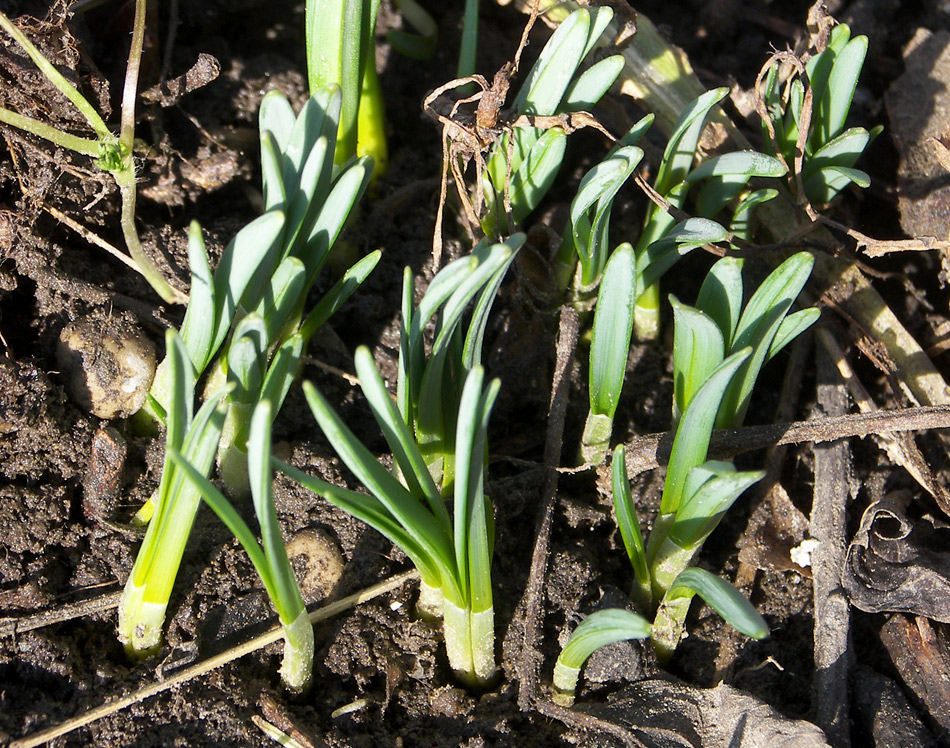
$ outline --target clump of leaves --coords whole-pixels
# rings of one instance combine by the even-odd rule
[[[883,129],[879,126],[869,131],[861,126],[844,129],[868,47],[867,36],[852,36],[848,24],[838,24],[830,31],[825,48],[803,61],[789,53],[778,53],[769,60],[757,83],[762,99],[763,134],[767,149],[784,160],[789,167],[793,189],[814,204],[825,205],[851,183],[865,188],[871,183],[868,174],[853,167],[869,143]]]
[[[408,555],[421,575],[420,610],[429,616],[441,616],[449,663],[458,678],[467,685],[481,688],[495,675],[494,612],[490,567],[493,550],[494,526],[491,503],[484,493],[487,422],[501,383],[496,379],[487,384],[479,358],[487,315],[503,275],[523,237],[516,236],[512,244],[482,245],[472,255],[450,263],[435,277],[416,311],[404,307],[397,404],[387,391],[368,348],[360,347],[354,356],[361,387],[392,454],[393,469],[387,469],[366,449],[315,387],[305,382],[306,397],[322,430],[348,468],[366,489],[369,495],[333,486],[285,464],[279,465],[290,477],[385,535]],[[427,361],[423,347],[422,332],[434,315],[436,336]],[[463,313],[474,299],[474,306],[467,330],[462,324]],[[411,275],[407,272],[405,304],[411,304]]]
[[[272,405],[266,412],[275,417],[296,375],[303,350],[314,333],[359,286],[379,260],[379,252],[372,253],[352,266],[311,311],[305,313],[306,300],[349,214],[367,187],[373,163],[367,156],[337,168],[331,163],[340,112],[340,91],[333,87],[317,91],[296,118],[285,96],[274,91],[265,97],[260,115],[265,212],[242,229],[225,250],[213,274],[198,224],[192,224],[188,242],[193,287],[180,334],[172,336],[149,397],[150,408],[166,427],[166,449],[179,453],[204,478],[214,464],[186,448],[197,381],[219,355],[205,388],[212,395],[198,413],[205,413],[208,401],[216,404],[193,437],[203,446],[213,443],[224,485],[234,497],[249,493],[248,444],[255,405],[264,400]],[[183,479],[181,469],[167,457],[158,490],[136,517],[149,525],[120,604],[120,638],[133,655],[149,654],[160,645],[165,610],[200,501],[198,488]]]
[[[563,701],[571,702],[580,668],[593,650],[614,640],[650,637],[660,660],[669,659],[682,637],[691,600],[697,594],[733,626],[749,636],[760,638],[769,633],[765,622],[739,592],[723,580],[693,565],[706,539],[738,497],[765,474],[760,471],[737,471],[732,463],[706,459],[713,428],[739,426],[748,407],[749,395],[763,363],[816,321],[818,310],[810,309],[788,314],[810,273],[814,259],[804,251],[788,259],[764,281],[744,307],[740,260],[725,257],[713,267],[700,292],[696,309],[674,301],[674,413],[677,423],[659,510],[645,545],[627,477],[622,444],[615,450],[612,467],[614,505],[620,532],[635,578],[631,596],[641,614],[598,611],[587,618],[570,639],[559,660],[554,687]]]

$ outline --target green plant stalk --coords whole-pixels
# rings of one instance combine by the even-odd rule
[[[0,121],[44,139],[56,145],[98,160],[102,154],[102,146],[99,141],[80,137],[65,132],[29,117],[4,109],[0,107]]]
[[[161,645],[165,613],[184,551],[202,496],[173,465],[170,450],[166,449],[161,481],[154,502],[154,511],[119,604],[119,638],[132,656],[148,656]],[[224,410],[218,407],[228,390],[221,390],[208,400],[192,420],[191,414],[194,391],[194,375],[184,345],[175,331],[167,331],[166,343],[170,356],[171,391],[174,395],[168,415],[166,442],[170,449],[180,451],[202,474],[207,474],[212,465],[224,418]]]
[[[276,514],[272,490],[271,453],[271,435],[272,410],[269,401],[263,399],[255,409],[250,430],[248,470],[255,512],[261,529],[262,545],[258,543],[248,525],[223,495],[200,473],[176,452],[170,453],[174,462],[243,546],[256,570],[278,614],[285,641],[284,655],[280,673],[285,684],[291,691],[301,692],[309,686],[312,676],[314,645],[313,629],[288,557]]]
[[[132,258],[142,275],[163,300],[169,303],[184,303],[188,298],[171,286],[142,248],[134,222],[136,190],[133,158],[135,98],[144,34],[146,0],[136,0],[133,34],[123,94],[120,138],[116,138],[89,102],[39,51],[5,14],[0,13],[0,26],[17,41],[48,80],[67,98],[86,120],[98,137],[98,147],[93,147],[93,141],[68,134],[24,116],[0,109],[0,120],[76,152],[96,158],[98,167],[111,173],[120,192],[121,206],[120,222],[127,247]]]

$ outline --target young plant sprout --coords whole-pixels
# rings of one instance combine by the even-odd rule
[[[693,186],[699,186],[695,207],[696,217],[712,219],[743,191],[749,180],[754,177],[782,177],[787,171],[785,165],[774,157],[750,151],[731,152],[714,157],[693,169],[701,135],[710,111],[729,93],[727,88],[718,88],[702,94],[682,113],[669,140],[653,186],[654,191],[674,208],[682,209]],[[636,245],[639,284],[635,315],[635,330],[639,339],[652,340],[658,335],[659,315],[659,277],[684,254],[684,246],[681,242],[676,249],[664,241],[671,233],[686,228],[671,213],[654,204],[649,207],[644,227]],[[774,192],[757,192],[754,198],[741,202],[733,214],[733,221],[740,220],[754,204],[773,196]],[[701,226],[694,217],[691,233]]]
[[[375,67],[375,49],[374,36],[379,0],[308,0],[305,4],[305,31],[308,78],[311,95],[328,86],[338,86],[342,92],[342,106],[339,118],[339,136],[336,140],[334,162],[340,166],[355,156],[372,156],[375,163],[375,178],[384,173],[388,162],[383,115],[384,111],[382,95]]]
[[[280,468],[295,480],[385,535],[408,555],[419,572],[423,585],[440,596],[444,638],[450,666],[462,683],[475,688],[486,685],[495,676],[494,619],[490,568],[493,542],[493,522],[490,503],[484,492],[487,423],[500,383],[495,379],[485,387],[483,367],[475,366],[465,376],[457,413],[453,414],[457,427],[455,437],[456,478],[453,482],[451,516],[443,496],[429,472],[420,446],[403,420],[379,374],[368,348],[360,347],[355,354],[356,369],[365,396],[393,454],[395,466],[392,472],[384,468],[342,421],[315,387],[305,382],[306,397],[321,428],[342,459],[371,495],[335,487],[279,462]]]
[[[265,213],[243,228],[226,248],[215,272],[211,272],[199,226],[193,224],[188,238],[193,290],[180,335],[157,372],[150,399],[153,412],[166,423],[168,448],[180,452],[203,477],[212,467],[181,449],[181,423],[189,424],[195,384],[221,350],[205,389],[214,393],[224,415],[213,437],[221,476],[229,493],[238,497],[249,492],[247,446],[255,405],[263,399],[272,404],[265,412],[276,415],[295,377],[301,355],[312,335],[360,285],[380,259],[377,251],[357,262],[305,316],[305,301],[349,213],[368,185],[372,161],[367,156],[335,169],[331,158],[341,104],[338,88],[319,90],[296,118],[285,97],[278,93],[267,94],[262,105],[261,128]],[[120,638],[136,653],[149,653],[160,645],[164,612],[201,497],[192,483],[184,483],[179,470],[166,459],[158,492],[137,514],[137,521],[150,523],[120,609]],[[187,381],[178,369],[186,367]]]
[[[417,567],[421,575],[420,612],[433,618],[441,615],[449,662],[459,679],[470,686],[484,686],[495,674],[493,606],[490,573],[493,538],[491,506],[484,494],[487,419],[499,388],[497,379],[486,386],[480,360],[487,318],[504,275],[524,237],[519,234],[495,246],[483,241],[472,253],[445,266],[431,282],[417,309],[412,309],[412,277],[407,268],[405,277],[397,397],[393,403],[367,348],[358,348],[354,360],[363,391],[393,455],[393,471],[384,469],[349,430],[315,388],[305,383],[308,401],[325,435],[371,496],[334,487],[282,464],[288,475],[341,508],[366,522],[402,548]],[[435,318],[435,338],[427,358],[424,346],[423,332]],[[468,306],[473,305],[467,328],[462,323]]]
[[[470,255],[451,262],[436,275],[416,309],[412,308],[413,280],[408,267],[404,275],[397,401],[400,415],[411,431],[435,480],[440,481],[444,492],[451,490],[455,474],[455,413],[458,407],[464,374],[481,362],[481,348],[490,309],[507,270],[524,241],[524,235],[518,234],[499,244],[480,243]],[[424,331],[434,318],[437,335],[427,357],[425,349]],[[463,327],[464,316],[469,304],[475,302],[468,328]]]
[[[289,690],[300,693],[311,683],[314,648],[313,629],[287,554],[273,501],[271,463],[271,404],[266,400],[260,400],[253,413],[248,446],[248,466],[254,510],[261,529],[262,544],[258,543],[254,534],[232,504],[197,470],[178,451],[170,450],[171,460],[235,536],[247,552],[273,603],[284,631],[285,644],[283,661],[280,672],[283,680]]]
[[[199,492],[172,460],[172,452],[180,452],[199,474],[207,475],[212,466],[224,423],[225,409],[221,406],[228,390],[220,390],[210,397],[193,417],[195,377],[186,347],[177,333],[169,329],[166,338],[170,400],[166,416],[166,452],[160,485],[152,501],[153,513],[120,602],[118,634],[127,651],[134,656],[146,656],[155,652],[161,644],[165,613],[185,547],[201,498]]]
[[[809,202],[821,205],[828,203],[851,182],[865,188],[871,181],[866,173],[853,166],[870,142],[882,130],[880,126],[869,131],[861,127],[844,128],[867,52],[868,41],[866,36],[851,37],[850,27],[840,23],[831,30],[825,49],[810,57],[803,65],[796,57],[788,78],[783,82],[782,62],[792,61],[784,52],[773,56],[759,80],[764,104],[763,133],[766,147],[788,164],[793,191],[802,192]]]
[[[45,77],[67,98],[85,119],[95,135],[94,139],[73,135],[27,116],[0,107],[0,121],[42,138],[65,149],[93,158],[99,168],[111,174],[119,190],[121,202],[120,223],[126,245],[135,267],[160,297],[168,303],[183,303],[188,299],[171,286],[142,247],[135,224],[136,178],[133,156],[136,92],[145,31],[146,0],[136,0],[131,41],[121,106],[121,121],[119,137],[115,136],[95,109],[76,87],[63,76],[1,11],[0,25],[26,52]]]
[[[218,459],[226,485],[232,493],[247,493],[245,442],[255,402],[266,396],[278,411],[294,375],[298,358],[314,333],[359,286],[377,264],[379,251],[359,260],[305,317],[305,302],[349,214],[367,188],[372,169],[371,159],[364,157],[337,169],[330,158],[336,141],[341,102],[339,90],[333,87],[318,91],[295,118],[287,98],[275,91],[265,96],[260,113],[261,147],[265,213],[245,226],[226,247],[216,271],[212,275],[199,226],[193,223],[189,236],[189,254],[192,273],[192,292],[181,333],[198,377],[204,372],[220,349],[225,348],[211,377],[211,390],[230,380],[235,386],[228,400],[228,413]],[[164,409],[166,379],[162,364],[152,387],[152,407],[160,417]],[[244,317],[235,329],[231,328],[237,316]]]
[[[692,566],[705,541],[740,495],[765,475],[760,471],[738,471],[731,463],[706,459],[713,428],[738,427],[747,411],[750,393],[763,364],[817,320],[818,310],[808,309],[788,314],[810,273],[813,263],[811,255],[803,251],[789,258],[769,275],[743,307],[742,261],[727,256],[716,263],[701,287],[696,309],[673,300],[675,321],[674,338],[674,417],[677,422],[659,512],[645,545],[626,474],[623,445],[617,446],[612,461],[613,497],[618,526],[635,577],[631,596],[641,613],[652,619],[652,626],[635,614],[606,610],[593,613],[576,630],[561,655],[555,674],[556,697],[564,703],[572,702],[579,669],[596,647],[613,641],[650,637],[661,662],[671,657],[684,633],[686,616],[693,596],[697,594],[731,625],[745,634],[756,638],[767,636],[768,626],[746,599],[724,580]]]
[[[580,73],[580,68],[598,43],[614,12],[606,7],[576,9],[557,29],[546,44],[513,103],[514,125],[493,147],[486,161],[486,170],[480,186],[487,211],[481,222],[485,236],[503,236],[508,234],[535,209],[556,178],[565,151],[567,133],[584,126],[600,127],[592,117],[583,113],[595,105],[615,81],[622,67],[622,58],[618,55],[606,57]]]
[[[727,355],[746,347],[753,352],[725,393],[716,421],[716,428],[734,428],[743,424],[755,382],[764,364],[816,321],[821,313],[817,308],[809,308],[790,313],[790,308],[806,283],[815,261],[808,252],[799,252],[787,259],[767,277],[743,307],[742,260],[732,257],[721,258],[713,267],[701,287],[695,308],[688,307],[671,296],[674,312],[674,419],[678,419],[692,396],[693,390]]]

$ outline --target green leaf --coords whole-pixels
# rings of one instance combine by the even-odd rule
[[[509,197],[514,224],[519,224],[535,209],[552,185],[557,175],[565,152],[567,136],[561,128],[551,128],[543,133],[512,175],[509,187]],[[493,207],[500,214],[504,212],[503,201]],[[499,193],[503,195],[503,186]]]
[[[269,401],[275,410],[279,411],[296,377],[304,345],[304,338],[298,333],[287,339],[278,349],[271,362],[260,391],[260,399]]]
[[[685,179],[691,168],[707,114],[712,108],[728,95],[728,88],[721,87],[706,92],[693,101],[681,114],[673,130],[659,168],[654,186],[659,194],[666,195],[672,187]]]
[[[816,102],[816,127],[812,140],[818,143],[825,143],[838,134],[843,128],[852,103],[858,80],[867,53],[868,45],[867,37],[859,36],[852,39],[834,56],[834,63],[827,81],[827,94]]]
[[[709,159],[688,173],[685,179],[688,183],[693,183],[716,176],[737,175],[748,178],[757,177],[783,177],[787,172],[786,167],[777,158],[753,151],[748,150],[727,153]]]
[[[771,188],[765,188],[750,192],[741,199],[735,209],[730,226],[731,230],[736,237],[750,241],[753,236],[753,229],[751,219],[751,214],[755,207],[778,196],[778,190]]]
[[[368,157],[362,157],[348,166],[336,179],[326,200],[305,242],[305,248],[297,254],[307,267],[307,287],[311,286],[317,274],[326,260],[329,250],[333,246],[351,211],[365,191],[372,175],[373,168],[372,159]]]
[[[783,319],[806,283],[814,264],[814,258],[807,252],[799,252],[786,260],[766,278],[750,299],[739,321],[733,343],[732,349],[749,346],[753,352],[741,373],[724,397],[717,423],[721,428],[741,425],[749,403],[753,386]]]
[[[293,257],[286,257],[278,266],[264,290],[263,296],[253,314],[264,322],[266,341],[275,341],[305,294],[304,283],[305,270],[302,261]]]
[[[745,348],[732,354],[716,367],[690,401],[679,422],[671,451],[660,509],[661,514],[674,514],[680,507],[685,480],[690,470],[705,461],[716,415],[726,391],[742,364],[749,358],[752,350]]]
[[[772,358],[793,340],[814,324],[819,318],[821,313],[819,309],[811,307],[793,313],[786,316],[773,339],[768,353],[767,360]]]
[[[374,250],[349,268],[331,289],[325,293],[321,299],[310,312],[299,328],[299,332],[305,341],[309,340],[361,285],[375,268],[381,257],[381,250]]]
[[[376,367],[371,351],[365,346],[360,346],[356,351],[354,358],[356,370],[364,394],[387,442],[409,492],[418,499],[425,499],[433,513],[448,531],[451,525],[442,497],[431,476],[410,429],[401,417]]]
[[[586,9],[578,9],[560,24],[542,50],[537,61],[528,74],[512,106],[518,114],[550,115],[555,113],[576,70],[586,53],[592,14]]]
[[[191,274],[191,286],[189,301],[181,328],[181,336],[195,370],[199,374],[204,371],[213,354],[211,349],[214,332],[214,310],[215,304],[213,279],[200,226],[197,221],[192,221],[189,228],[188,247],[189,263]]]
[[[272,411],[269,401],[263,400],[257,404],[252,417],[248,445],[248,469],[254,509],[261,529],[262,543],[269,571],[274,581],[274,589],[271,596],[281,621],[285,625],[293,622],[305,607],[286,550],[274,504],[272,491],[271,442]]]
[[[671,294],[670,299],[674,314],[674,421],[678,421],[681,414],[685,412],[696,393],[715,369],[724,360],[726,348],[721,329],[713,319],[703,312],[683,304]]]
[[[419,572],[424,582],[430,586],[437,588],[441,587],[445,576],[453,574],[452,569],[443,563],[445,559],[438,555],[430,555],[426,548],[410,533],[405,530],[382,503],[375,497],[366,495],[325,482],[276,459],[272,459],[274,465],[296,482],[325,499],[335,506],[362,521],[383,535],[405,552]]]
[[[638,295],[645,288],[653,284],[684,255],[696,248],[728,239],[729,235],[726,229],[714,221],[705,218],[691,217],[677,224],[661,238],[651,243],[638,257]]]
[[[592,109],[615,82],[624,66],[624,60],[622,55],[613,55],[599,61],[590,67],[569,84],[558,107],[559,112],[587,111]]]
[[[574,243],[583,272],[582,282],[589,286],[596,282],[602,272],[607,259],[608,228],[612,204],[619,190],[634,172],[643,156],[643,150],[633,146],[625,146],[609,154],[607,158],[588,171],[579,185],[577,194],[572,202],[570,214]]]
[[[696,593],[728,623],[745,635],[758,639],[766,638],[769,633],[768,625],[747,599],[734,587],[711,573],[699,568],[692,568],[683,572],[676,578],[667,595],[667,599],[690,598]]]
[[[719,523],[724,514],[744,491],[763,478],[766,473],[759,471],[737,472],[731,463],[710,461],[692,469],[687,477],[680,506],[668,534],[669,540],[687,551],[698,548]]]
[[[449,569],[453,567],[452,544],[441,523],[424,509],[419,500],[406,490],[399,481],[383,468],[348,428],[311,383],[305,381],[304,390],[308,403],[320,427],[345,464],[408,534],[422,551],[431,559],[430,566],[439,566]]]
[[[624,444],[620,444],[614,451],[611,464],[612,474],[613,502],[619,530],[630,562],[640,586],[649,589],[650,577],[642,535],[626,472]]]
[[[266,131],[271,134],[278,153],[286,150],[295,124],[295,117],[292,106],[286,96],[278,90],[272,90],[263,97],[258,114],[259,129],[262,133]]]
[[[743,292],[742,270],[743,260],[733,257],[723,257],[714,264],[705,278],[696,302],[696,307],[714,320],[722,335],[725,345],[725,350],[731,349],[737,325],[742,312]]]
[[[605,609],[593,613],[583,620],[572,633],[557,661],[554,673],[554,687],[558,695],[557,700],[564,704],[569,704],[573,701],[580,670],[589,657],[598,649],[609,644],[628,640],[648,638],[653,630],[649,622],[635,613],[621,609]]]
[[[517,253],[527,240],[524,234],[518,233],[507,238],[503,243],[510,247],[512,251],[507,261],[501,264],[489,281],[484,286],[478,296],[472,311],[471,317],[465,337],[462,355],[462,367],[467,371],[481,364],[481,357],[484,337],[489,316],[495,299],[506,274]]]
[[[214,355],[228,334],[238,305],[243,300],[252,309],[258,304],[261,292],[276,266],[276,259],[280,246],[280,240],[284,224],[284,213],[275,210],[261,215],[242,228],[225,249],[214,275],[214,294],[215,304],[214,325],[215,332],[210,355]],[[253,286],[254,290],[248,295],[248,289]]]
[[[263,200],[265,211],[274,211],[283,208],[287,199],[287,187],[284,183],[282,173],[282,163],[278,145],[274,136],[271,132],[262,130],[260,134],[262,179]]]
[[[626,243],[619,246],[611,255],[607,263],[601,284],[594,316],[590,353],[589,382],[590,409],[592,413],[613,418],[622,389],[633,326],[636,284],[636,257],[632,246]]]
[[[227,352],[228,380],[236,385],[233,400],[249,404],[255,402],[264,379],[267,363],[267,353],[269,342],[264,322],[258,315],[252,314],[244,318],[237,326]]]

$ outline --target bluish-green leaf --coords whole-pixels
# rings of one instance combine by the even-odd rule
[[[589,382],[590,409],[592,413],[613,417],[617,407],[622,389],[633,326],[636,284],[636,257],[632,246],[626,243],[619,246],[611,255],[607,263],[599,291],[594,317],[590,353]]]
[[[705,461],[715,419],[724,395],[737,372],[752,352],[746,348],[731,354],[714,370],[692,398],[682,416],[674,438],[661,501],[660,513],[666,515],[675,513],[680,508],[685,480],[690,470]]]
[[[753,638],[762,639],[768,636],[769,632],[768,624],[745,597],[731,585],[724,580],[702,569],[692,568],[683,572],[676,578],[667,595],[668,599],[687,597],[697,594],[727,622],[742,633]]]
[[[703,312],[683,304],[671,294],[670,299],[674,313],[674,422],[678,422],[680,415],[686,411],[695,394],[715,369],[724,360],[726,348],[721,329],[712,318]]]
[[[650,576],[646,560],[646,554],[635,506],[626,472],[624,444],[619,444],[614,452],[611,463],[613,502],[619,530],[627,555],[639,584],[648,589],[650,582]]]

